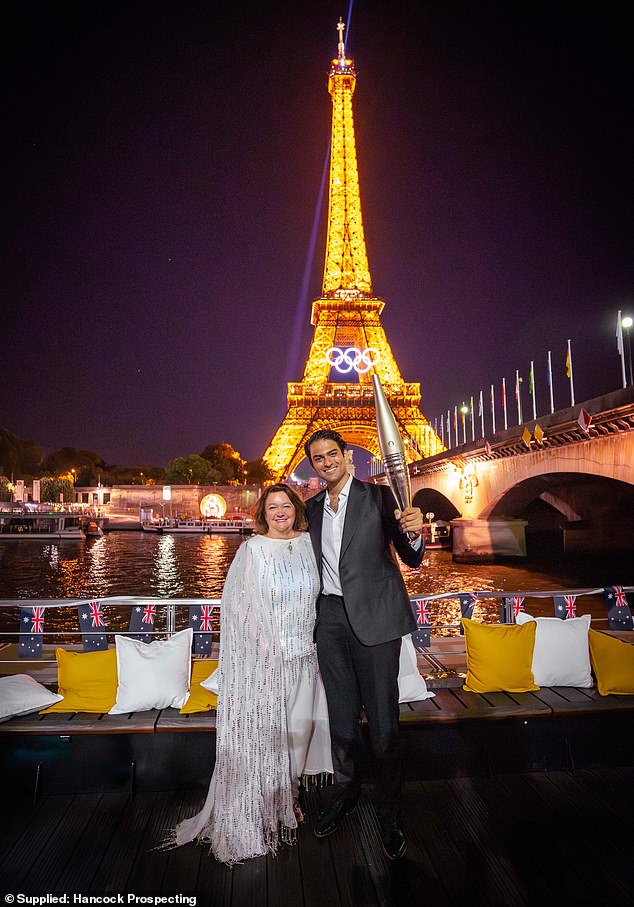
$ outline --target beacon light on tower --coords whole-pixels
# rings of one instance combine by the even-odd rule
[[[372,377],[374,394],[377,430],[381,454],[387,479],[399,509],[402,511],[411,506],[411,492],[410,477],[404,447],[394,415],[386,399],[379,377],[375,373]]]

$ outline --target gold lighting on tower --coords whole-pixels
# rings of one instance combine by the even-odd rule
[[[327,86],[333,103],[327,240],[322,295],[312,305],[313,339],[301,382],[288,384],[288,410],[263,457],[277,479],[288,476],[304,457],[303,443],[318,428],[332,428],[341,432],[348,442],[379,455],[371,377],[373,371],[380,377],[386,397],[406,440],[409,462],[445,449],[420,410],[420,384],[404,382],[386,337],[380,318],[385,302],[373,294],[364,236],[359,187],[352,102],[356,81],[354,61],[346,57],[343,35],[345,26],[341,18],[337,27],[339,33],[338,54],[331,64]],[[343,379],[331,380],[332,371]]]

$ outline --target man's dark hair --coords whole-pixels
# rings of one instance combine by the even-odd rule
[[[337,431],[326,429],[321,429],[313,433],[304,446],[305,454],[308,460],[312,463],[310,452],[311,445],[319,441],[324,440],[332,441],[336,443],[343,454],[346,449],[346,443],[341,435]]]

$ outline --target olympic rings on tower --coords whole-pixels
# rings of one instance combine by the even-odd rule
[[[379,351],[375,348],[369,347],[363,350],[353,347],[346,348],[332,347],[325,353],[325,360],[341,374],[348,374],[354,370],[359,374],[364,374],[379,363],[380,359]]]

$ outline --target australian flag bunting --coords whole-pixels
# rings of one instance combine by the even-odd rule
[[[553,597],[554,605],[554,611],[555,617],[561,618],[563,620],[575,618],[577,617],[576,605],[576,596],[572,595],[557,595]]]
[[[459,597],[461,617],[471,619],[473,614],[474,605],[479,599],[471,593],[462,593]],[[460,634],[463,635],[464,631],[462,625],[460,625]]]
[[[78,612],[80,627],[82,631],[82,638],[84,651],[90,651],[103,650],[108,648],[106,629],[106,622],[102,606],[99,601],[93,601],[78,607]]]
[[[136,605],[131,608],[131,612],[129,626],[129,638],[134,638],[147,643],[151,642],[153,637],[149,634],[155,629],[156,604],[146,604],[144,605]]]
[[[42,648],[45,610],[45,606],[32,606],[20,609],[20,628],[18,648],[18,657],[31,659],[42,657]]]
[[[417,623],[418,629],[411,634],[412,641],[415,647],[430,647],[430,625],[428,603],[425,599],[420,599],[412,602]]]
[[[211,656],[214,605],[198,605],[189,607],[189,627],[194,628],[192,654],[197,655]]]
[[[634,629],[634,624],[629,604],[622,586],[604,587],[604,593],[608,614],[609,628],[616,630],[630,630]]]
[[[524,597],[522,596],[503,597],[503,603],[501,607],[500,620],[501,623],[510,623],[514,622],[517,615],[520,611],[524,611]]]

